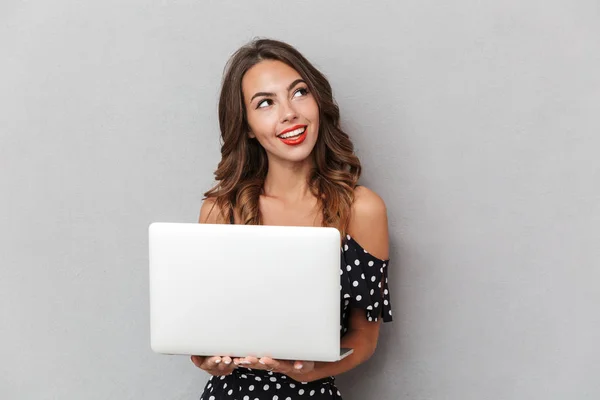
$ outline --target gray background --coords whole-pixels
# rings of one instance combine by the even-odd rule
[[[365,169],[363,183],[377,191],[388,204],[392,249],[391,289],[396,321],[384,327],[376,357],[338,380],[345,399],[494,399],[598,399],[600,395],[600,314],[597,307],[600,300],[600,121],[600,9],[597,1],[472,1],[452,2],[407,0],[366,5],[363,1],[232,2],[192,1],[1,1],[0,8],[0,398],[5,399],[196,399],[207,377],[184,357],[159,356],[150,352],[148,331],[147,226],[151,221],[196,221],[203,191],[209,188],[219,156],[216,107],[221,70],[231,52],[256,35],[279,38],[295,45],[329,77],[342,111],[343,123],[355,143]]]

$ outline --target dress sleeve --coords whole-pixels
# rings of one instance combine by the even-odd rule
[[[376,321],[381,317],[385,323],[392,321],[392,314],[388,284],[388,276],[387,272],[389,260],[382,260],[372,255],[365,250],[351,237],[347,236],[342,249],[342,287],[343,299],[349,301],[352,308],[366,309],[366,318],[370,321]]]

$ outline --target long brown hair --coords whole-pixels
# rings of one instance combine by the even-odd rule
[[[312,153],[315,166],[308,179],[310,190],[318,200],[323,218],[323,226],[332,226],[345,233],[349,222],[351,207],[354,200],[354,189],[361,174],[361,165],[349,136],[340,128],[340,115],[338,106],[333,98],[331,86],[325,76],[319,71],[295,48],[283,42],[269,39],[257,39],[242,47],[233,54],[226,65],[222,82],[218,113],[221,136],[221,160],[215,173],[217,184],[205,194],[206,198],[214,198],[216,207],[220,210],[224,219],[229,221],[235,208],[243,224],[261,224],[259,199],[268,169],[267,154],[257,140],[250,138],[242,90],[242,78],[251,67],[264,60],[278,60],[295,69],[305,81],[319,108],[320,121],[318,138]]]

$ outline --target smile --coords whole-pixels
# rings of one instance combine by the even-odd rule
[[[296,145],[302,143],[306,139],[307,133],[307,125],[298,125],[284,131],[276,136],[287,145]]]

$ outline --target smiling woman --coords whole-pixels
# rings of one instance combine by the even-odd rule
[[[333,98],[330,85],[326,78],[292,46],[279,41],[263,39],[254,41],[238,50],[229,61],[223,81],[219,106],[219,118],[222,142],[221,160],[215,173],[217,185],[206,193],[198,222],[304,226],[331,226],[341,231],[340,300],[341,304],[340,333],[342,347],[354,349],[354,353],[338,362],[318,363],[308,360],[288,361],[249,357],[191,357],[194,364],[212,375],[201,396],[202,400],[228,399],[247,400],[292,400],[307,397],[315,399],[342,399],[335,385],[335,376],[350,370],[370,358],[375,353],[381,321],[392,321],[388,282],[388,232],[386,206],[375,192],[357,184],[361,171],[360,162],[354,153],[352,141],[339,125],[339,110]]]

